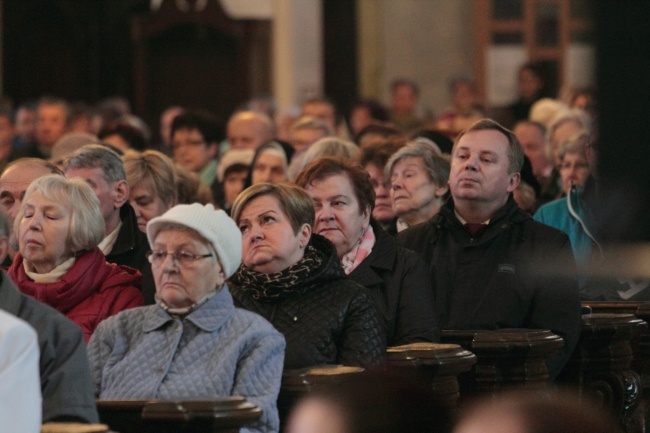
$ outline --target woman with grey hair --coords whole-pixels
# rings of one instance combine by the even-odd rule
[[[560,144],[558,155],[560,162],[559,170],[562,181],[562,190],[566,196],[572,188],[582,186],[590,174],[590,168],[587,153],[587,149],[590,145],[592,139],[589,133],[583,130]]]
[[[143,305],[144,301],[140,292],[141,274],[136,270],[107,263],[104,255],[97,246],[104,235],[104,221],[99,210],[99,201],[90,187],[82,179],[66,179],[57,175],[48,175],[35,180],[27,189],[19,211],[14,221],[14,231],[17,235],[19,251],[8,271],[11,278],[22,292],[55,308],[82,328],[86,343],[101,320],[123,310]]]
[[[278,432],[279,424],[276,401],[280,386],[285,344],[283,337],[264,319],[254,314],[235,308],[226,281],[240,266],[242,248],[240,231],[223,210],[216,211],[213,206],[194,204],[176,206],[147,224],[147,235],[152,251],[148,254],[155,280],[157,304],[124,312],[103,322],[91,339],[88,350],[95,391],[100,399],[191,399],[241,395],[256,405],[264,412],[258,422],[241,430],[247,432]]]
[[[393,210],[398,218],[396,230],[400,231],[412,226],[427,221],[438,213],[448,192],[448,182],[450,167],[449,161],[440,155],[438,148],[433,146],[425,140],[420,139],[409,143],[391,156],[386,165],[385,172],[385,177],[390,179],[391,185],[390,193],[393,204]]]

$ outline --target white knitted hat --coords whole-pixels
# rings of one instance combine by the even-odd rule
[[[170,209],[161,216],[151,219],[147,225],[147,235],[151,248],[160,228],[165,223],[176,223],[192,229],[197,232],[209,242],[217,253],[220,262],[227,280],[240,266],[242,255],[242,244],[241,233],[235,222],[222,210],[216,210],[212,204],[202,205],[198,203],[177,205]]]

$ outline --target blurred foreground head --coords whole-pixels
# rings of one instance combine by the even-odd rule
[[[606,410],[580,396],[574,392],[541,393],[515,392],[502,395],[494,399],[489,399],[482,400],[464,413],[453,433],[584,433],[616,433],[621,432],[614,419],[610,417]]]
[[[431,391],[393,375],[363,372],[330,388],[320,389],[311,393],[296,406],[289,419],[286,429],[287,433],[376,433],[380,432],[403,433],[451,433],[452,419],[450,409],[437,401]]]

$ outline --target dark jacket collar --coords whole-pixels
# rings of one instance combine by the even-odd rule
[[[376,240],[371,252],[357,267],[351,272],[349,276],[364,286],[368,287],[385,282],[380,273],[382,271],[392,271],[394,267],[395,259],[397,252],[397,243],[394,238],[381,228],[380,224],[371,218],[371,223]]]
[[[512,224],[519,224],[524,221],[532,218],[528,213],[519,208],[512,193],[508,197],[506,204],[501,208],[490,218],[490,222],[486,228],[477,238],[481,241],[487,240],[492,238],[502,231],[509,229]],[[433,217],[429,222],[440,228],[443,226],[453,230],[457,233],[463,232],[467,234],[467,238],[470,238],[469,232],[463,226],[456,216],[454,210],[453,198],[449,198],[442,207],[439,214]]]
[[[137,218],[133,209],[127,202],[120,209],[120,217],[122,225],[114,245],[108,256],[109,257],[126,253],[135,249],[142,243],[144,234],[139,229],[137,225]]]

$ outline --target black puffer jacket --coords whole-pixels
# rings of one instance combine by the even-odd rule
[[[374,302],[368,290],[348,278],[342,269],[334,247],[328,240],[318,235],[313,235],[310,243],[324,258],[322,265],[296,286],[293,294],[273,302],[268,302],[254,299],[241,288],[236,274],[230,279],[229,286],[236,306],[256,313],[267,319],[274,327],[284,335],[286,342],[284,369],[297,369],[322,364],[340,364],[353,366],[375,364],[383,359],[386,348],[386,339],[376,311]]]

